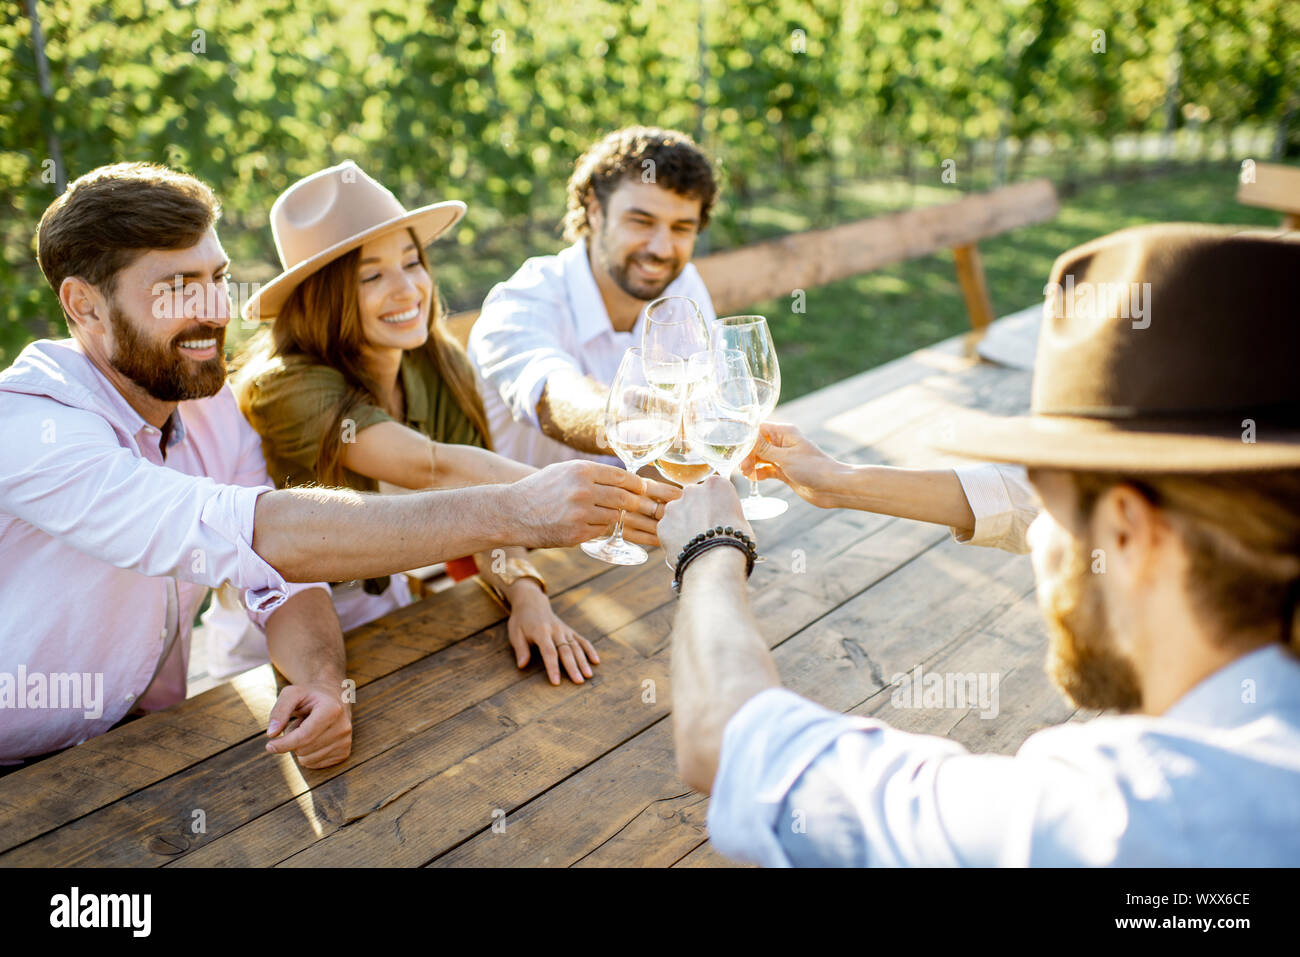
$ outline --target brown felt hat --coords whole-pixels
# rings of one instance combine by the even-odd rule
[[[293,291],[308,277],[332,261],[372,239],[396,229],[411,228],[423,248],[456,224],[467,209],[461,201],[446,201],[407,211],[392,193],[350,161],[338,165],[322,170],[291,185],[276,200],[269,212],[273,236],[284,271],[247,300],[241,313],[245,319],[274,319]]]
[[[1045,290],[1044,314],[1035,362],[1030,416],[1009,418],[964,411],[934,448],[967,457],[1041,467],[1097,471],[1190,473],[1300,468],[1300,233],[1261,232],[1192,224],[1161,224],[1123,230],[1073,249],[1057,259]]]

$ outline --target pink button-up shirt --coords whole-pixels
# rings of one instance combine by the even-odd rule
[[[165,458],[160,448],[161,432],[142,418],[71,339],[30,343],[0,378],[0,758],[4,764],[76,744],[105,731],[132,710],[159,710],[185,699],[191,624],[207,589],[229,581],[242,590],[249,617],[259,627],[293,593],[324,584],[291,584],[253,551],[254,509],[258,496],[271,488],[258,436],[243,417],[228,384],[216,396],[179,403],[172,417]]]

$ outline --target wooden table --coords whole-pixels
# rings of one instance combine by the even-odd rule
[[[537,662],[521,673],[513,664],[501,612],[471,580],[348,634],[349,673],[358,684],[353,752],[347,763],[314,772],[265,751],[263,732],[277,691],[269,665],[0,780],[0,864],[53,866],[374,865],[391,866],[544,865],[726,866],[706,839],[707,799],[686,789],[676,774],[670,727],[669,635],[675,604],[661,551],[637,568],[608,567],[574,549],[537,554],[560,616],[594,641],[603,660],[591,682],[551,687]],[[1035,603],[1029,558],[955,543],[946,528],[851,511],[819,511],[770,481],[763,490],[793,500],[786,515],[755,527],[761,550],[770,560],[754,572],[750,594],[786,686],[840,711],[880,716],[904,730],[948,735],[974,751],[1013,753],[1030,733],[1058,722],[1081,719],[1051,687],[1043,672],[1046,637]],[[959,336],[787,404],[776,417],[796,422],[834,455],[856,461],[919,465],[948,463],[921,443],[961,405],[1010,415],[1027,409],[1031,374],[966,357]],[[903,709],[891,704],[891,680],[919,665],[928,672],[997,673],[1000,683],[997,717],[980,718],[979,708]]]

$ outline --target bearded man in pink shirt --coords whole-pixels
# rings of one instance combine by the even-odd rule
[[[294,754],[305,767],[328,767],[348,757],[352,733],[342,634],[325,582],[372,578],[498,547],[572,545],[603,533],[623,508],[635,517],[633,538],[656,545],[655,526],[674,490],[601,463],[573,462],[534,471],[514,483],[386,496],[317,488],[274,490],[257,436],[241,414],[225,377],[224,332],[231,315],[227,260],[214,227],[221,210],[210,188],[192,177],[156,166],[133,163],[102,167],[76,180],[44,213],[38,231],[38,261],[64,312],[73,338],[32,342],[0,377],[0,646],[0,766],[47,754],[100,734],[133,715],[165,708],[185,698],[191,624],[207,589],[229,582],[239,589],[251,620],[265,631],[271,660],[288,680],[270,715],[268,751]]]

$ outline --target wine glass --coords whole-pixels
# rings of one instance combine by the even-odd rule
[[[697,304],[693,299],[683,296],[669,296],[654,300],[646,308],[646,321],[643,326],[641,347],[646,357],[655,358],[666,355],[675,355],[687,363],[692,355],[708,350],[710,344],[709,329]]]
[[[692,357],[691,364],[702,364],[707,371],[705,375],[692,375],[691,385],[683,404],[683,421],[687,442],[691,450],[723,478],[729,481],[737,465],[745,458],[756,442],[760,408],[756,385],[744,354],[738,350],[717,349]]]
[[[712,334],[716,347],[739,350],[744,354],[753,376],[760,409],[759,423],[766,420],[775,408],[780,395],[780,371],[776,353],[766,319],[757,315],[722,317],[713,323]],[[751,521],[777,517],[788,509],[788,503],[784,499],[759,495],[757,479],[750,479],[750,493],[742,499],[743,513]]]
[[[634,472],[658,457],[672,445],[680,427],[684,373],[682,360],[675,356],[666,356],[650,362],[645,361],[641,348],[629,348],[624,355],[611,387],[604,416],[604,424],[607,442],[628,470]],[[581,547],[586,554],[612,564],[633,565],[644,563],[648,558],[644,549],[623,539],[624,511],[620,510],[619,517],[610,535],[582,543]]]
[[[667,296],[655,300],[646,307],[646,321],[642,330],[642,349],[647,361],[653,364],[651,374],[654,379],[661,376],[658,359],[669,356],[677,356],[683,360],[682,370],[697,370],[686,376],[686,389],[690,388],[692,374],[701,375],[708,372],[706,364],[688,365],[692,356],[706,352],[710,346],[708,327],[696,302],[686,296]],[[673,444],[655,463],[657,470],[666,478],[683,486],[696,483],[708,476],[711,467],[691,451],[683,431],[678,434]]]

